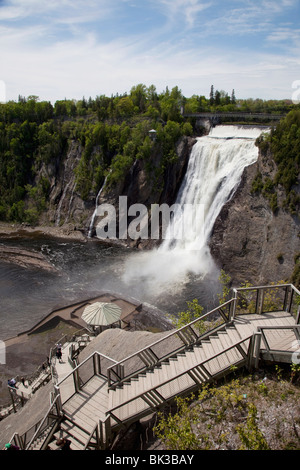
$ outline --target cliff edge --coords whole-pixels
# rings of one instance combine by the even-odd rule
[[[256,285],[284,280],[289,282],[295,266],[295,257],[300,249],[300,224],[298,215],[293,215],[280,207],[285,196],[283,188],[278,187],[277,192],[279,207],[273,212],[267,198],[261,193],[253,192],[252,182],[259,171],[262,176],[272,177],[276,172],[276,165],[270,154],[263,155],[260,151],[257,162],[245,168],[240,184],[232,198],[225,204],[215,222],[210,241],[211,253],[221,268],[231,276],[233,284],[240,284],[246,281]]]

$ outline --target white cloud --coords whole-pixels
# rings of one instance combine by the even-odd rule
[[[0,7],[0,43],[2,68],[0,79],[6,83],[7,99],[17,99],[19,94],[26,96],[32,94],[54,101],[65,97],[79,99],[83,96],[107,95],[129,91],[137,83],[153,84],[160,90],[177,85],[187,97],[193,94],[208,94],[211,85],[229,92],[234,88],[238,97],[258,97],[289,98],[291,94],[291,83],[298,78],[296,71],[299,66],[298,54],[294,50],[284,54],[263,54],[261,49],[249,50],[247,55],[236,47],[228,49],[223,41],[224,35],[251,33],[255,31],[265,31],[268,44],[277,44],[289,38],[296,40],[300,31],[278,26],[251,1],[244,2],[245,8],[232,9],[224,14],[218,9],[215,0],[206,3],[198,0],[148,0],[147,7],[155,5],[163,15],[157,14],[157,20],[148,30],[141,28],[125,33],[120,22],[136,12],[131,0],[101,1],[92,0],[71,2],[69,0],[48,2],[44,0],[11,0],[8,7]],[[194,28],[201,15],[201,29]],[[139,4],[139,21],[143,21]],[[214,3],[211,16],[209,6]],[[281,0],[281,7],[287,2]],[[105,32],[114,31],[108,36]],[[132,13],[126,10],[132,7]],[[123,12],[118,17],[117,11]]]
[[[290,43],[291,44],[296,42],[300,42],[300,29],[299,29],[280,28],[272,32],[267,36],[267,40],[269,41],[276,42],[284,42],[289,41]]]
[[[211,7],[212,3],[211,1],[204,2],[200,0],[156,0],[155,2],[168,19],[169,24],[173,24],[175,21],[180,23],[182,28],[188,26],[189,28],[193,27],[197,19],[197,15],[201,12]]]

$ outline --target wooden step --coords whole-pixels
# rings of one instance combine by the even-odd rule
[[[195,345],[193,349],[194,352],[198,360],[198,362],[202,362],[205,361],[206,357],[205,355],[202,347],[201,344],[199,345]]]
[[[207,369],[208,373],[211,374],[212,373],[212,369],[210,361],[207,361],[208,357],[208,353],[207,348],[204,348],[202,342],[201,345],[198,345],[194,347],[194,351],[196,356],[198,359],[198,363],[200,363],[204,365],[205,369]]]
[[[64,435],[57,434],[53,435],[55,439],[48,446],[50,450],[59,450],[59,448],[56,443],[58,439],[64,438],[68,439],[71,443],[70,448],[70,450],[84,450],[84,445],[76,440],[74,437],[66,433],[62,434]]]
[[[84,447],[86,444],[90,433],[86,430],[85,430],[80,426],[73,422],[68,420],[61,422],[61,431],[71,437],[80,445]]]
[[[238,332],[239,332],[241,339],[247,338],[253,334],[255,330],[251,324],[249,324],[242,322],[236,321],[235,323],[235,327]]]
[[[225,332],[220,332],[218,335],[220,339],[221,344],[223,345],[224,349],[227,349],[234,344],[231,337]],[[231,349],[226,353],[229,360],[231,364],[233,364],[241,359],[241,355],[240,354],[235,347],[234,349]]]
[[[223,346],[219,337],[220,336],[214,336],[216,337],[211,337],[211,342],[216,353],[221,353],[223,352],[225,348]],[[229,365],[230,367],[231,362],[226,352],[217,357],[219,364],[222,369],[226,369]]]
[[[236,326],[231,326],[226,329],[226,331],[232,343],[233,344],[234,344],[242,340],[242,338],[239,332],[235,327]]]
[[[214,358],[214,357],[216,353],[211,342],[212,341],[206,340],[201,342],[203,349],[203,350],[206,355],[207,359],[209,359],[209,361],[205,363],[210,373],[214,374],[220,370],[221,368],[220,364],[217,358]]]

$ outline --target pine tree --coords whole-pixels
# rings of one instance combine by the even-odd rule
[[[231,98],[231,102],[232,104],[236,104],[235,90],[233,88]]]
[[[210,98],[210,105],[213,105],[215,100],[214,99],[214,87],[215,86],[211,85]]]

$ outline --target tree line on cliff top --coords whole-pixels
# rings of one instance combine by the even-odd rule
[[[22,222],[37,223],[39,216],[47,207],[50,188],[50,182],[46,172],[41,172],[42,168],[48,167],[57,172],[63,162],[72,141],[81,146],[81,158],[75,170],[77,190],[83,200],[94,199],[106,176],[107,184],[112,185],[119,181],[137,159],[144,159],[147,168],[153,170],[151,159],[154,149],[159,149],[163,156],[160,166],[155,169],[157,181],[167,167],[176,161],[175,144],[181,136],[192,136],[195,131],[195,120],[183,118],[181,111],[183,106],[187,113],[218,111],[223,112],[235,111],[280,113],[287,112],[295,107],[290,101],[237,100],[233,89],[230,97],[226,92],[212,89],[209,97],[195,95],[186,99],[178,87],[158,93],[154,85],[147,87],[141,83],[131,88],[130,93],[108,97],[103,95],[93,98],[78,100],[58,100],[53,104],[47,101],[40,101],[37,96],[19,97],[18,102],[10,101],[0,105],[0,220]],[[150,129],[156,129],[156,141],[152,141],[149,134]]]

